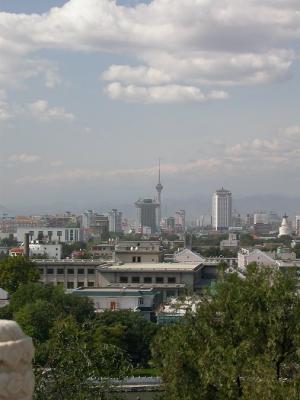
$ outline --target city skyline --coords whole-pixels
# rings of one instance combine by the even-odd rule
[[[152,1],[62,0],[28,1],[0,0],[0,49],[2,56],[0,62],[0,204],[10,209],[41,208],[60,203],[72,208],[85,204],[87,209],[98,201],[118,208],[121,203],[129,204],[139,197],[154,197],[157,174],[157,156],[161,156],[161,171],[163,175],[163,203],[177,199],[183,201],[209,195],[220,186],[229,187],[236,198],[262,194],[298,197],[299,178],[300,122],[298,114],[300,73],[299,53],[300,5],[298,1],[264,0],[228,1],[225,5],[213,0]]]

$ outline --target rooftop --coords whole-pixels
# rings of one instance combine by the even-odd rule
[[[123,264],[117,264],[100,266],[99,268],[102,272],[121,271],[119,272],[127,271],[132,272],[136,271],[140,272],[144,271],[148,272],[150,271],[154,272],[159,271],[163,272],[166,271],[174,272],[181,271],[186,271],[191,272],[197,269],[202,264],[198,263],[191,264],[193,263],[185,264],[187,263],[125,263]]]
[[[80,295],[89,296],[124,296],[139,297],[147,295],[151,295],[155,294],[155,290],[151,287],[152,288],[143,288],[143,289],[123,287],[110,287],[108,288],[80,288],[73,291],[73,293]]]

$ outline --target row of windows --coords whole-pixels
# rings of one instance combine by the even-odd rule
[[[144,277],[143,279],[143,283],[148,284],[150,284],[154,282],[158,284],[162,284],[165,282],[164,277],[155,277],[155,279],[151,277]],[[141,283],[142,279],[138,276],[132,276],[131,279],[131,283]],[[129,280],[128,276],[120,276],[120,283],[127,283],[130,281]],[[168,277],[167,279],[167,283],[170,284],[175,284],[176,282],[176,277]]]
[[[67,289],[74,289],[75,287],[74,282],[67,282]],[[78,289],[80,287],[85,287],[84,282],[80,282],[78,281],[77,285]],[[88,287],[93,287],[95,286],[94,282],[88,282]],[[63,285],[63,283],[58,283],[61,284]]]
[[[64,268],[56,268],[58,269],[51,268],[47,268],[46,270],[46,274],[52,275],[53,274],[63,275],[66,273],[70,275],[74,275],[75,273],[75,269],[73,268],[69,268],[65,270]],[[84,275],[85,273],[85,269],[81,268],[77,269],[77,274],[80,275]],[[94,269],[90,268],[92,269],[87,269],[88,276],[89,275],[94,275],[95,273],[95,269]],[[43,268],[41,268],[40,271],[41,274],[45,273],[44,272]]]

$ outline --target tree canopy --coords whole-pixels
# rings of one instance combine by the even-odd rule
[[[25,257],[21,256],[15,257],[8,257],[0,261],[0,287],[7,291],[11,294],[15,292],[21,284],[25,284],[29,282],[36,282],[40,279],[40,274],[38,269],[36,265]]]
[[[189,311],[181,324],[164,328],[156,338],[152,349],[154,358],[159,368],[166,387],[166,399],[175,400],[179,399],[192,400],[219,400],[298,399],[300,386],[300,301],[297,291],[297,282],[294,276],[251,264],[244,280],[235,274],[226,275],[214,288],[213,292],[207,291],[202,297],[195,312]]]
[[[105,342],[119,347],[128,357],[134,366],[147,366],[151,356],[150,351],[150,344],[157,330],[157,325],[147,320],[138,313],[123,310],[121,311],[106,311],[97,315],[95,319],[92,321],[94,333],[94,340],[99,343]]]

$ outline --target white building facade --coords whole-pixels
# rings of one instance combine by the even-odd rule
[[[25,233],[29,233],[29,237],[30,241],[45,241],[63,243],[73,243],[81,241],[81,232],[80,228],[72,228],[52,227],[48,227],[40,226],[42,227],[27,228],[21,227],[17,229],[15,236],[18,242],[23,242],[24,240]]]
[[[232,218],[232,196],[231,192],[222,188],[221,190],[217,190],[213,195],[212,200],[212,225],[215,230],[227,230],[231,226]]]
[[[62,254],[62,245],[60,244],[51,244],[35,243],[31,243],[33,244],[29,244],[29,251],[30,257],[34,258],[43,257],[51,259],[60,260],[61,260]]]

